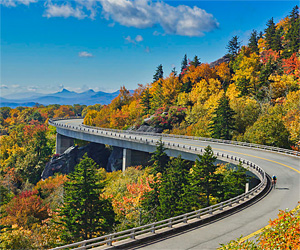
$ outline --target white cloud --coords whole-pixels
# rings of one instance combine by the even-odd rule
[[[146,28],[152,27],[157,24],[161,26],[167,34],[172,34],[186,36],[203,36],[205,32],[211,31],[219,26],[219,24],[215,19],[212,14],[207,13],[206,11],[195,6],[192,8],[185,5],[180,5],[176,7],[167,4],[163,2],[155,2],[144,0],[137,0],[133,1],[125,0],[99,0],[102,6],[102,14],[107,20],[111,20],[127,27]]]
[[[204,10],[195,6],[191,7],[186,5],[172,6],[162,1],[144,0],[82,0],[66,1],[62,3],[58,1],[53,2],[50,0],[45,1],[45,11],[44,16],[48,18],[55,17],[65,17],[63,18],[74,17],[79,19],[83,19],[87,17],[94,19],[99,12],[102,17],[110,21],[109,27],[117,23],[126,27],[145,28],[150,28],[156,26],[160,26],[163,30],[164,33],[169,34],[194,37],[192,36],[203,36],[205,32],[211,31],[219,27],[219,24],[215,18]],[[0,0],[3,5],[8,6],[15,6],[19,4],[29,5],[31,3],[37,2],[37,0]],[[154,31],[153,35],[160,35],[162,34]],[[134,41],[140,42],[139,38]]]
[[[37,86],[29,86],[28,85],[27,90],[31,92],[35,92],[39,89],[38,88]]]
[[[143,37],[141,35],[137,35],[135,39],[136,42],[140,42],[143,41]]]
[[[74,17],[80,19],[82,19],[86,17],[87,16],[83,11],[81,6],[74,8],[68,3],[63,4],[59,5],[57,4],[53,4],[50,2],[46,4],[45,3],[46,9],[44,16],[48,18],[55,17],[65,17],[63,18]]]
[[[132,40],[131,36],[128,36],[124,38],[127,43],[137,44],[138,43],[143,41],[143,37],[141,35],[137,35],[134,40],[133,38]]]
[[[20,4],[26,5],[27,6],[31,3],[35,3],[38,1],[36,0],[1,0],[0,3],[0,4],[5,6],[8,7],[15,7]]]
[[[85,57],[90,58],[88,57],[93,57],[93,55],[92,54],[85,51],[81,52],[79,52],[78,56],[81,57]]]
[[[126,42],[127,41],[129,43],[135,43],[131,38],[131,36],[128,36],[124,38]]]

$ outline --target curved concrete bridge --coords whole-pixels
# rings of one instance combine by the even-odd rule
[[[233,160],[244,159],[244,163],[248,161],[256,164],[261,167],[270,175],[276,174],[278,181],[276,189],[271,191],[265,198],[243,210],[209,224],[191,229],[172,236],[157,240],[139,247],[135,249],[215,249],[219,247],[221,242],[224,244],[243,235],[246,236],[266,226],[269,220],[276,218],[279,210],[291,209],[295,208],[300,200],[300,154],[296,155],[292,155],[294,152],[286,150],[279,150],[283,152],[273,152],[271,147],[252,148],[250,144],[245,144],[246,146],[232,144],[233,142],[220,141],[200,138],[192,138],[172,136],[160,136],[150,134],[111,130],[98,128],[98,129],[82,125],[82,119],[68,119],[64,120],[49,121],[49,123],[57,128],[58,137],[58,150],[62,150],[64,146],[68,146],[72,142],[72,138],[124,147],[124,152],[123,167],[130,163],[126,158],[131,150],[146,152],[153,152],[155,149],[155,142],[161,137],[170,156],[176,156],[181,154],[184,159],[195,160],[197,154],[201,154],[204,147],[211,145],[214,151],[217,152],[220,159],[231,154],[228,161]]]

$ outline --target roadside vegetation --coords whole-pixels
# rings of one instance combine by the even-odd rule
[[[245,242],[241,236],[239,239],[230,241],[228,244],[221,246],[220,250],[246,249],[253,250],[276,249],[281,249],[285,250],[294,249],[300,249],[300,205],[295,208],[296,209],[290,210],[280,211],[277,218],[273,220],[270,220],[269,224],[265,227],[261,233],[255,236],[256,240],[245,240]]]
[[[153,77],[153,82],[139,86],[132,95],[125,87],[121,88],[119,96],[113,100],[111,104],[102,106],[100,110],[89,110],[85,116],[85,124],[110,128],[125,129],[132,127],[139,128],[142,124],[146,124],[163,129],[163,133],[167,133],[236,140],[262,144],[298,150],[300,138],[300,62],[299,51],[300,47],[299,34],[300,27],[299,20],[299,10],[296,5],[289,15],[275,24],[272,17],[267,23],[264,31],[253,30],[245,46],[241,46],[241,41],[239,37],[235,36],[228,42],[226,55],[219,64],[212,64],[202,63],[197,56],[189,60],[186,54],[183,59],[181,69],[174,69],[167,77],[161,64],[157,68]]]
[[[142,225],[147,223],[164,219],[221,202],[244,192],[246,180],[245,170],[240,165],[233,169],[226,165],[214,165],[215,159],[211,148],[207,147],[204,154],[194,163],[179,158],[170,158],[166,155],[163,143],[159,143],[147,167],[129,167],[124,174],[119,171],[109,173],[95,165],[91,159],[84,157],[73,173],[67,176],[58,174],[45,180],[39,179],[46,164],[55,152],[55,128],[48,125],[48,119],[58,117],[67,117],[82,113],[86,125],[120,129],[137,128],[145,124],[161,129],[166,133],[199,136],[244,141],[299,150],[300,130],[300,71],[299,10],[297,5],[287,17],[275,24],[271,18],[262,32],[253,31],[246,46],[240,46],[240,39],[235,36],[228,42],[228,52],[220,64],[211,65],[201,62],[197,55],[190,61],[185,54],[179,73],[175,68],[168,77],[164,77],[163,66],[159,65],[155,72],[152,83],[141,85],[132,94],[123,86],[120,91],[120,95],[108,105],[56,105],[12,108],[0,107],[0,249],[47,249],[64,244]],[[281,211],[278,216],[260,236],[257,242],[234,240],[222,249],[298,249],[300,240],[299,209],[292,211]]]

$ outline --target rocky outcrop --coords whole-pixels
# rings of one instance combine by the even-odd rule
[[[211,63],[210,62],[210,67],[212,68],[224,62],[228,63],[230,62],[230,58],[229,57],[225,55],[226,56],[224,56],[221,58]]]
[[[88,145],[78,148],[73,146],[67,149],[63,154],[59,155],[54,155],[51,159],[46,165],[41,177],[44,179],[54,175],[56,173],[68,174],[73,171],[75,166],[79,163],[85,153],[87,153],[87,156],[93,159],[99,167],[105,167],[107,164],[107,160],[109,156],[110,152],[105,146],[104,144],[93,143],[89,143]]]
[[[147,125],[142,125],[135,131],[142,132],[157,133],[162,133],[163,129],[161,128],[157,128]]]
[[[111,172],[119,170],[122,170],[123,152],[123,148],[117,147],[113,147],[113,149],[108,159],[107,165],[106,166],[106,170],[107,172]]]

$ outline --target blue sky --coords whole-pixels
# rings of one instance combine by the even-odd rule
[[[266,22],[273,16],[275,23],[289,14],[298,1],[184,1],[108,0],[44,1],[30,0],[0,0],[1,16],[1,97],[12,93],[23,92],[53,93],[59,91],[63,88],[79,92],[91,89],[109,92],[117,90],[123,85],[129,89],[135,89],[139,83],[143,84],[150,83],[157,66],[162,63],[165,76],[169,74],[174,66],[179,70],[182,58],[186,53],[191,60],[195,55],[201,58],[201,62],[211,62],[223,56],[226,52],[226,45],[233,35],[238,35],[245,45],[253,28],[263,32]]]

